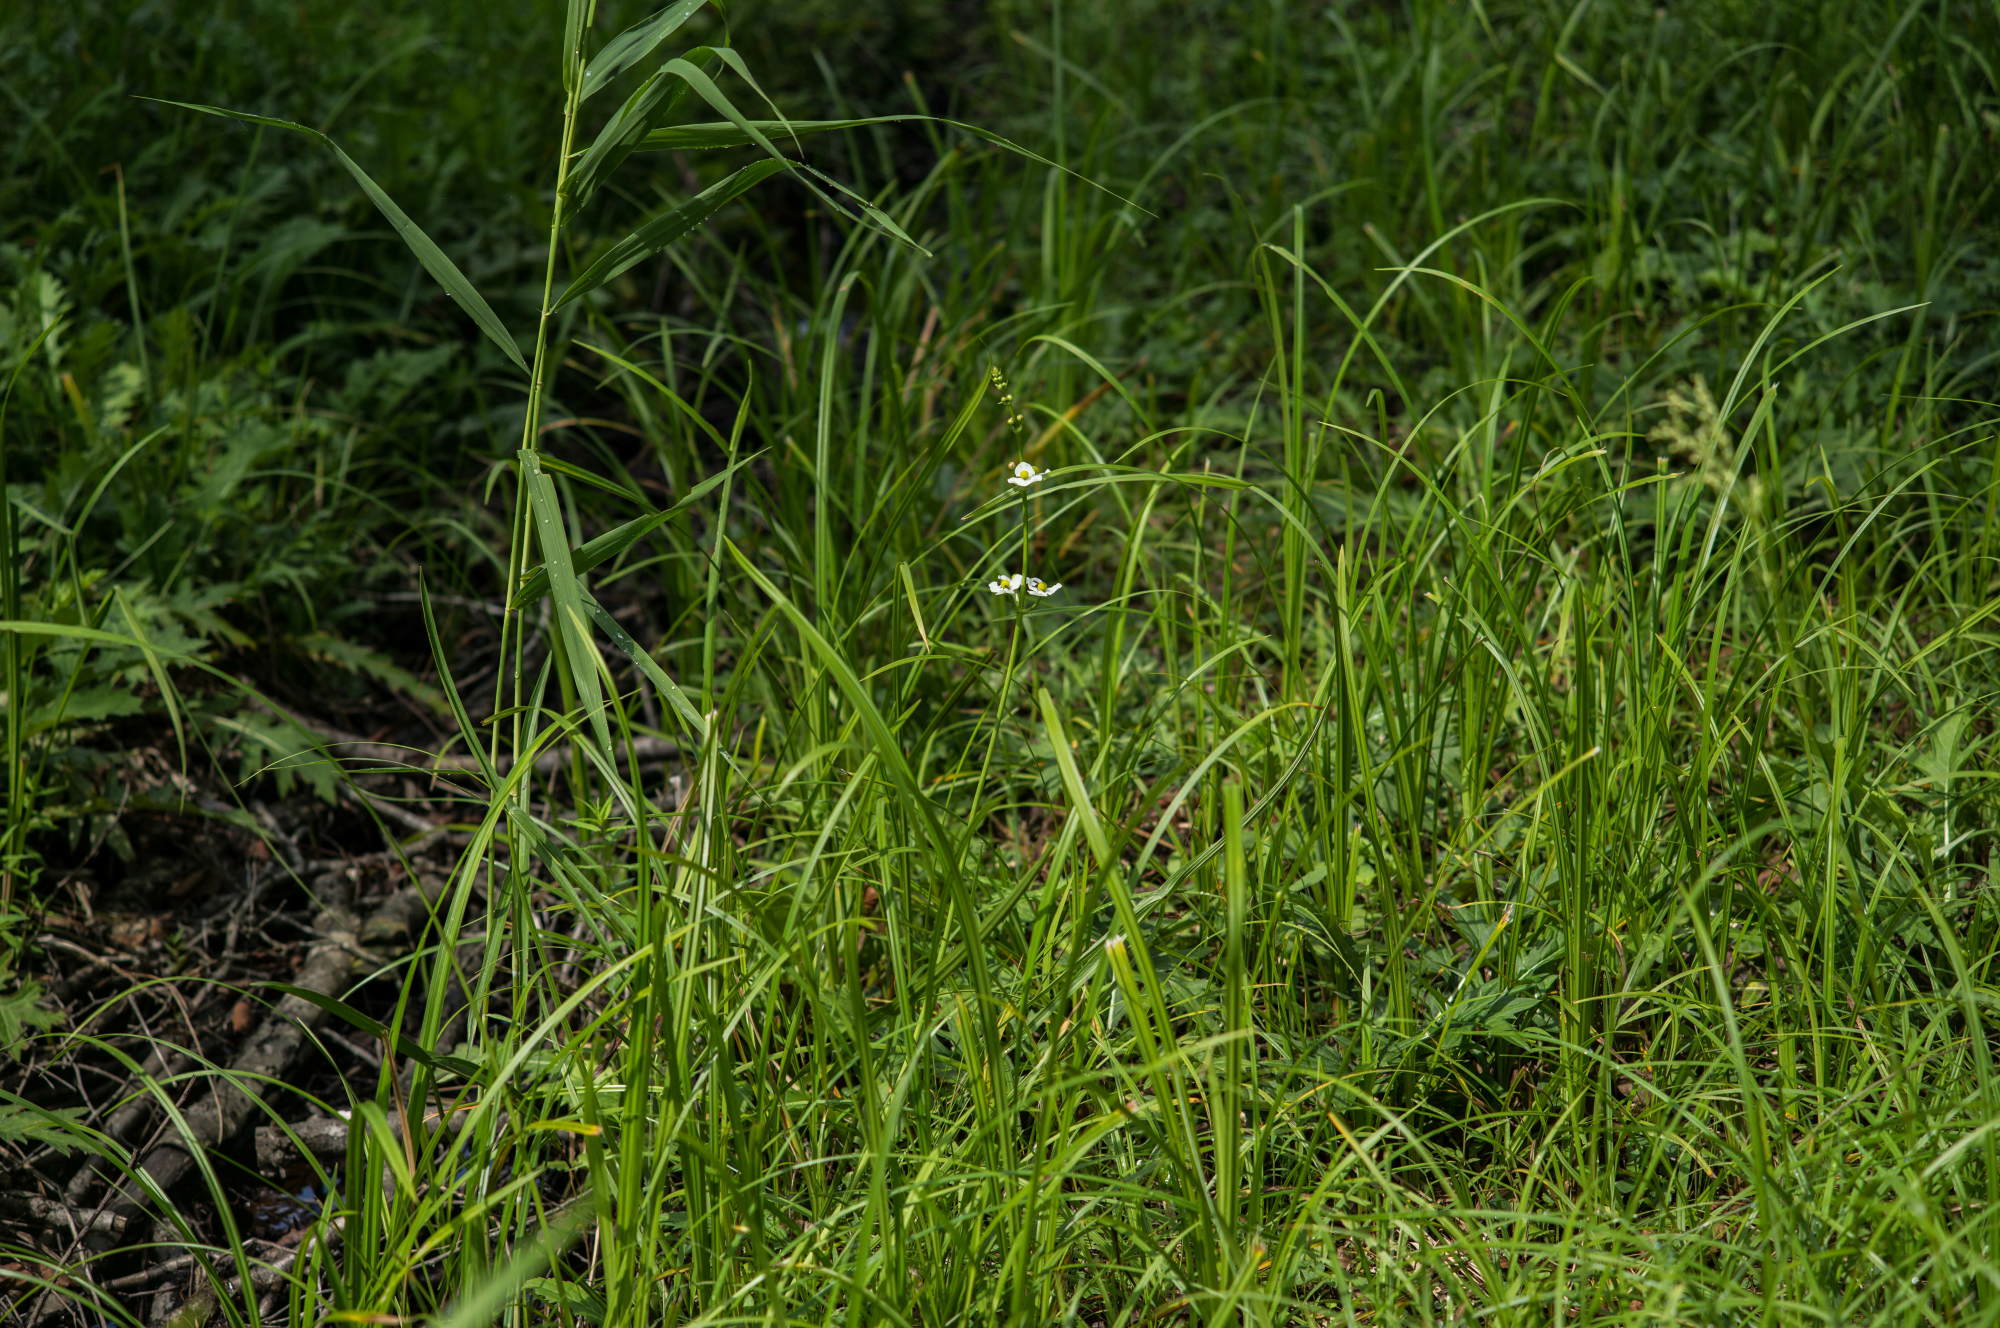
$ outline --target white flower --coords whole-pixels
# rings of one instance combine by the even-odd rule
[[[1024,488],[1044,480],[1049,472],[1036,470],[1030,462],[1024,460],[1014,463],[1007,481],[1011,485]]]
[[[997,579],[988,583],[988,589],[993,593],[999,595],[1016,595],[1026,579],[1023,575],[1002,573]]]
[[[1029,594],[1036,597],[1048,597],[1052,596],[1062,589],[1062,583],[1045,583],[1041,579],[1030,577],[1025,581]]]

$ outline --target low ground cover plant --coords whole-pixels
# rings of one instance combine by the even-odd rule
[[[650,12],[578,2],[366,23],[257,3],[187,31],[151,7],[110,4],[6,17],[11,221],[0,231],[5,747],[0,1293],[21,1322],[779,1324],[1989,1323],[1999,1302],[1993,769],[2000,434],[1994,402],[1996,17],[1980,5],[1390,6],[984,5],[904,15],[678,3]]]

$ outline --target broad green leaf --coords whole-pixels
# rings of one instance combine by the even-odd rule
[[[721,207],[771,175],[791,168],[783,158],[772,158],[748,164],[699,194],[657,216],[609,248],[569,283],[552,307],[553,311],[612,280],[634,265],[667,248],[713,216]]]
[[[581,98],[588,99],[627,69],[646,58],[691,17],[708,0],[678,0],[648,18],[632,26],[609,41],[587,64],[581,88]]]
[[[590,198],[601,183],[637,146],[642,135],[654,119],[672,115],[689,91],[686,82],[657,72],[638,87],[599,132],[569,173],[567,189],[578,207]],[[690,52],[684,58],[699,59],[700,52]]]
[[[601,747],[610,750],[609,725],[604,711],[600,672],[601,663],[588,628],[590,616],[586,603],[589,599],[578,581],[561,507],[552,481],[540,465],[538,454],[525,449],[518,453],[535,532],[554,605],[556,626],[565,649],[568,682]]]
[[[462,271],[359,165],[326,134],[299,123],[212,106],[157,98],[146,99],[215,116],[301,133],[327,147],[401,237],[422,266],[451,298],[458,302],[476,324],[524,373],[529,368],[512,335]]]

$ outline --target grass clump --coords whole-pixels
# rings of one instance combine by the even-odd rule
[[[815,87],[784,23],[675,5],[653,19],[574,6],[537,107],[558,106],[546,243],[439,232],[410,242],[456,303],[431,308],[377,245],[369,283],[287,269],[256,288],[225,254],[209,302],[146,318],[160,274],[130,259],[89,298],[18,241],[10,419],[63,420],[55,445],[10,449],[9,692],[113,707],[9,724],[10,834],[24,908],[66,908],[61,833],[123,816],[51,793],[108,800],[86,719],[214,737],[301,722],[258,678],[304,628],[250,630],[241,614],[291,585],[325,662],[412,699],[408,743],[448,747],[450,781],[387,786],[425,760],[318,762],[325,798],[387,817],[399,862],[449,842],[424,938],[320,1002],[370,1053],[337,1042],[269,1098],[272,1122],[343,1112],[343,1148],[315,1164],[308,1234],[281,1250],[241,1234],[241,1157],[164,1203],[209,1320],[664,1323],[1976,1323],[1990,1319],[2000,1147],[1991,1031],[2000,909],[1992,888],[1996,449],[1990,148],[1999,109],[1979,7],[1723,5],[1591,13],[1516,3],[1262,9],[1199,43],[1174,39],[1185,6],[991,6],[953,32],[962,78],[840,81],[852,16],[791,15],[829,51]],[[56,1123],[15,1145],[22,1173],[58,1179],[48,1141],[82,1140],[128,1175],[143,1161],[48,1065],[127,1063],[169,1038],[98,1031],[129,990],[65,1029],[17,1031]],[[19,1242],[16,1305],[125,1323],[181,1305],[127,1242],[61,1251]],[[341,532],[465,553],[449,587],[327,555]],[[341,387],[303,386],[319,334],[270,345],[294,299],[314,315],[353,300]],[[401,637],[345,619],[312,590],[396,579],[414,596]],[[147,539],[139,464],[217,499]],[[468,440],[429,454],[435,480],[400,488],[386,419]],[[442,213],[384,171],[378,210],[404,238]],[[358,458],[336,478],[274,463],[278,435]],[[263,523],[323,554],[271,559],[227,532]],[[284,771],[231,767],[248,825]],[[447,494],[478,482],[500,516],[462,515]],[[137,1074],[138,1097],[222,1073]]]

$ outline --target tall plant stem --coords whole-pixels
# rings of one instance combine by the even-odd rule
[[[565,51],[563,118],[542,295],[538,309],[530,374],[520,442],[515,461],[515,506],[509,548],[506,606],[501,635],[502,655],[511,654],[512,670],[502,670],[496,685],[494,713],[497,720],[511,700],[513,710],[504,728],[511,751],[523,751],[522,723],[528,699],[525,669],[525,624],[512,595],[526,574],[531,536],[528,460],[538,449],[538,425],[549,371],[551,326],[557,262],[561,238],[569,217],[569,176],[582,93],[581,25],[572,33],[573,45]],[[504,726],[495,722],[492,735],[492,755],[497,769]]]

